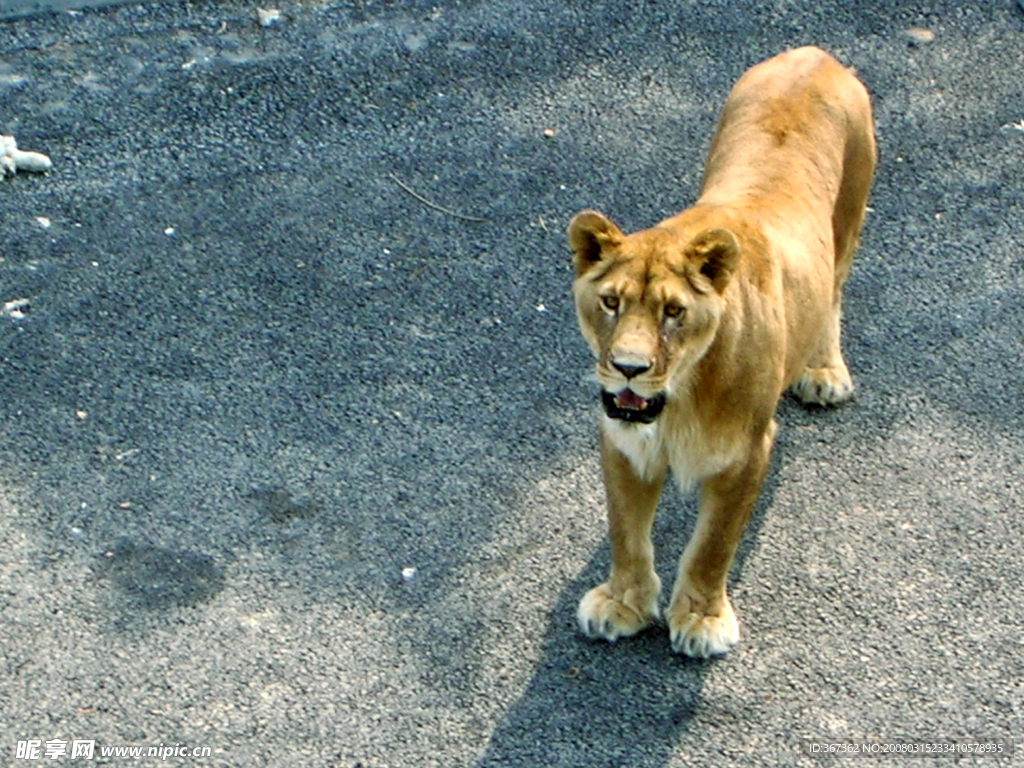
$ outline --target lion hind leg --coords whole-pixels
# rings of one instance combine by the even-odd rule
[[[853,394],[853,382],[841,351],[841,313],[843,288],[849,275],[867,210],[867,204],[877,159],[877,148],[874,136],[870,100],[866,90],[858,81],[850,77],[847,98],[848,119],[842,178],[832,217],[835,263],[832,307],[817,347],[792,389],[795,395],[805,402],[820,405],[833,405],[849,400]]]
[[[793,393],[803,402],[822,406],[839,404],[852,398],[854,388],[852,377],[842,355],[840,342],[841,324],[841,298],[837,295],[818,347],[792,388]]]
[[[844,362],[840,361],[840,365],[814,368],[807,367],[792,388],[793,393],[804,403],[823,406],[836,405],[851,399],[853,395],[854,389],[852,378]]]
[[[838,404],[850,399],[853,394],[853,382],[841,351],[841,312],[843,288],[849,275],[867,210],[867,204],[877,160],[877,151],[869,96],[863,85],[852,76],[846,81],[845,104],[848,115],[842,176],[832,218],[833,241],[835,258],[832,308],[817,347],[792,389],[795,395],[805,402],[820,405]]]

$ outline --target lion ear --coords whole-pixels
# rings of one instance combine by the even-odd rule
[[[586,210],[577,214],[570,222],[567,231],[569,243],[574,252],[574,259],[577,276],[581,276],[602,258],[602,249],[607,246],[614,246],[622,242],[624,235],[618,227],[601,213],[591,210]]]
[[[687,248],[686,255],[696,272],[703,276],[719,294],[723,293],[738,265],[740,254],[740,247],[735,236],[727,229],[716,228],[706,230],[697,235]]]

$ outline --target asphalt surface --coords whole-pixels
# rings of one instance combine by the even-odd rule
[[[43,13],[66,12],[72,13],[86,9],[94,9],[117,5],[128,4],[123,0],[0,0],[0,19],[8,19],[21,18]]]
[[[20,765],[18,741],[95,740],[95,764],[125,764],[100,747],[210,747],[210,757],[143,757],[135,762],[221,766],[846,766],[847,759],[800,754],[802,740],[913,743],[1020,739],[1024,722],[1024,609],[1022,340],[1024,332],[1024,15],[1016,2],[610,2],[436,1],[278,4],[283,18],[264,28],[251,3],[167,3],[37,15],[0,23],[0,132],[53,159],[53,171],[0,179],[0,747],[3,765]],[[786,399],[772,469],[730,581],[743,639],[730,656],[704,663],[672,656],[666,631],[607,646],[575,634],[575,603],[609,566],[589,354],[574,324],[564,226],[579,208],[598,207],[626,229],[643,228],[694,200],[718,107],[745,68],[783,49],[816,43],[856,69],[873,94],[881,159],[861,250],[846,292],[845,346],[859,397],[838,410],[808,410]],[[694,500],[667,491],[656,528],[660,571],[667,584],[693,522]],[[1024,765],[1024,745],[1009,759],[888,757],[886,765]]]

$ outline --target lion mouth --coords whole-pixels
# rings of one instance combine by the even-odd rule
[[[602,403],[606,413],[609,417],[629,422],[652,423],[658,416],[665,406],[666,400],[664,393],[660,393],[652,398],[643,398],[627,388],[618,393],[602,392]]]

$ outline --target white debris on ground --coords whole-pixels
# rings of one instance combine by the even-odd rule
[[[267,9],[257,8],[257,13],[261,26],[268,27],[280,21],[282,17],[280,9]]]
[[[3,170],[3,174],[14,174],[20,170],[34,172],[44,172],[52,169],[52,163],[49,157],[40,153],[22,151],[18,149],[16,141],[13,136],[0,135],[0,166]]]
[[[912,44],[923,45],[933,42],[935,39],[935,34],[932,30],[923,28],[914,27],[906,30],[904,33]]]
[[[24,318],[30,306],[30,300],[26,298],[23,298],[3,303],[3,313],[12,319],[19,320]]]

